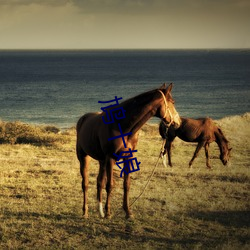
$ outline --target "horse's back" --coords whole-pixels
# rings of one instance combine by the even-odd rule
[[[78,134],[81,128],[84,123],[85,122],[90,119],[96,117],[101,113],[99,112],[94,112],[96,113],[92,112],[94,113],[87,113],[85,114],[78,120],[76,128]]]
[[[178,129],[177,134],[182,140],[189,142],[198,142],[202,140],[214,141],[214,131],[216,127],[212,119],[208,117],[204,117],[206,118],[191,119],[193,118],[180,118],[182,119],[182,123],[180,128]]]
[[[207,118],[204,118],[203,125],[205,130],[207,130],[209,132],[214,134],[214,133],[217,129],[217,127],[213,120],[209,117],[205,117]]]
[[[191,118],[182,118],[184,117],[181,118],[182,122],[182,126],[193,127],[207,128],[211,128],[215,126],[214,121],[209,117],[193,119]]]

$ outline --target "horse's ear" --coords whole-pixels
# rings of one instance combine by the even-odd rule
[[[167,88],[167,93],[170,93],[171,92],[173,87],[173,83],[170,83],[168,87]]]
[[[167,88],[167,84],[165,82],[160,88],[161,90],[165,90]]]

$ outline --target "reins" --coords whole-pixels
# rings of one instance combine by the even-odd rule
[[[168,127],[171,125],[174,119],[174,118],[167,103],[166,97],[165,97],[164,93],[160,90],[159,89],[156,91],[160,92],[164,100],[165,106],[165,113],[162,119],[162,120],[166,118],[167,114],[167,112],[169,112],[170,118],[171,119],[169,123],[165,125]]]

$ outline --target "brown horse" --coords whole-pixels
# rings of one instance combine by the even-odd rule
[[[107,124],[103,123],[103,119],[107,120],[106,112],[98,113],[90,113],[86,114],[80,118],[77,124],[77,144],[76,146],[77,156],[80,163],[80,172],[82,176],[83,202],[83,211],[84,217],[88,217],[87,195],[88,187],[88,172],[90,159],[93,158],[99,161],[99,173],[97,179],[97,196],[100,216],[104,217],[102,205],[102,191],[106,181],[106,188],[107,196],[105,208],[105,216],[110,218],[110,196],[113,185],[113,166],[117,159],[113,154],[120,155],[125,149],[123,139],[124,139],[126,144],[127,148],[135,149],[138,139],[138,131],[148,119],[154,116],[161,118],[164,123],[172,124],[177,128],[180,124],[180,118],[174,106],[174,102],[171,95],[172,85],[171,83],[167,88],[165,83],[161,88],[144,93],[120,103],[118,107],[122,107],[126,112],[126,117],[113,123]],[[130,175],[124,173],[124,192],[123,207],[126,213],[127,218],[131,217],[132,213],[129,207],[129,201],[128,197],[130,186]],[[123,134],[130,133],[132,134],[122,138],[118,136],[122,132]],[[107,139],[117,136],[120,138],[112,140]],[[130,166],[126,166],[127,171]],[[118,122],[120,126],[118,130]],[[109,110],[113,108],[108,108]]]
[[[172,125],[168,129],[162,121],[159,126],[159,131],[162,138],[167,140],[166,141],[162,155],[164,157],[163,162],[166,167],[166,160],[165,155],[167,151],[168,157],[168,163],[172,168],[171,155],[171,147],[174,140],[176,136],[177,136],[184,141],[189,142],[199,142],[193,156],[189,164],[190,168],[192,165],[194,160],[197,156],[201,148],[204,146],[205,150],[207,168],[211,168],[209,160],[209,144],[214,141],[218,144],[220,151],[220,159],[225,166],[228,163],[230,154],[231,148],[228,147],[228,141],[223,134],[221,129],[215,125],[211,118],[206,118],[194,119],[186,118],[181,118],[181,123],[180,127],[176,130]]]

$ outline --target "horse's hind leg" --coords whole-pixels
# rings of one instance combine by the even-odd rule
[[[102,189],[103,189],[105,184],[106,170],[104,162],[100,161],[99,160],[100,165],[99,172],[97,179],[97,193],[98,207],[99,213],[102,218],[104,217],[102,202]]]
[[[88,182],[89,184],[88,176],[89,162],[91,158],[87,155],[82,153],[82,155],[78,150],[77,155],[80,162],[80,172],[82,177],[82,181],[83,199],[83,216],[86,218],[88,218]]]
[[[191,169],[194,160],[198,155],[199,152],[204,145],[205,143],[206,142],[203,141],[199,142],[197,146],[193,156],[190,162],[189,161],[189,166]]]
[[[113,166],[115,162],[112,158],[107,157],[106,161],[105,162],[106,171],[107,177],[106,190],[107,194],[107,198],[105,208],[105,216],[106,218],[110,218],[111,214],[111,208],[110,203],[111,197],[111,193],[113,186]]]

